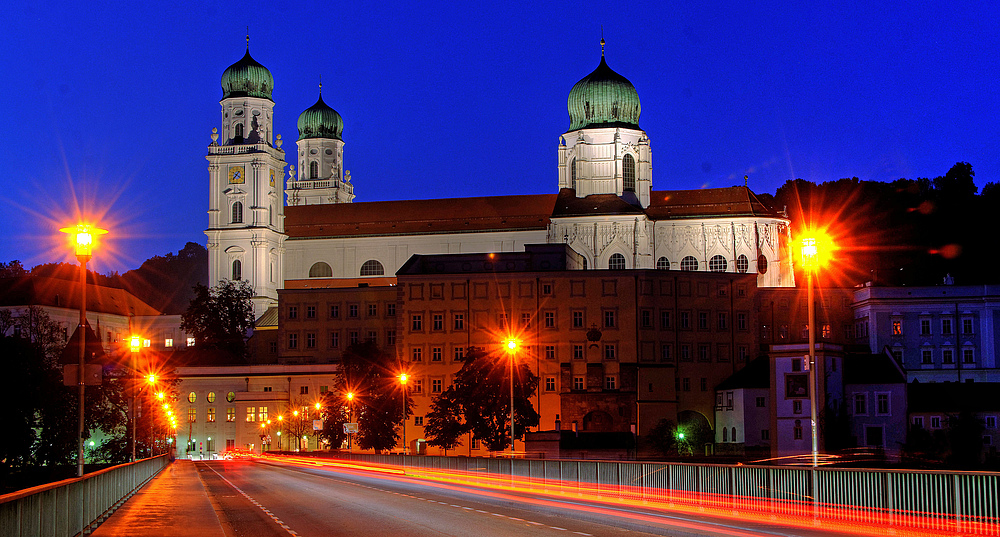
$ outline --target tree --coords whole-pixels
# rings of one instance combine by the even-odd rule
[[[454,384],[438,397],[435,403],[439,411],[428,416],[429,430],[438,432],[439,436],[427,435],[437,445],[448,445],[462,433],[471,432],[492,451],[501,451],[511,443],[509,426],[511,382],[514,388],[514,437],[522,436],[526,428],[539,425],[539,416],[529,400],[537,388],[538,377],[533,374],[526,363],[517,363],[512,380],[508,367],[508,357],[471,347],[463,361],[462,367],[455,377]],[[459,413],[465,424],[458,425],[451,423]]]
[[[401,435],[397,430],[403,419],[403,401],[402,386],[398,377],[401,368],[393,354],[387,352],[371,341],[350,345],[343,355],[340,369],[335,378],[335,393],[328,396],[329,405],[327,412],[343,416],[346,411],[346,393],[355,394],[352,404],[354,421],[358,423],[359,431],[355,437],[357,446],[363,449],[373,449],[379,453],[397,446]],[[412,402],[408,396],[406,402],[407,413],[412,406]],[[331,444],[335,445],[331,430]]]
[[[461,404],[455,399],[455,391],[450,387],[433,401],[429,412],[426,417],[427,423],[424,430],[424,434],[428,439],[428,444],[442,448],[446,453],[461,444],[459,437],[468,432],[469,428],[464,420]]]
[[[677,429],[676,425],[673,421],[664,418],[659,421],[656,426],[651,429],[646,437],[651,446],[657,451],[664,456],[675,455],[677,452]]]
[[[200,284],[194,287],[195,294],[182,318],[181,329],[194,336],[198,346],[225,350],[230,352],[236,359],[245,359],[248,351],[247,342],[248,334],[254,325],[254,320],[252,301],[253,291],[248,282],[244,280],[237,281],[223,280],[217,285],[210,288]]]
[[[0,262],[0,278],[19,277],[24,276],[28,274],[22,265],[19,260],[14,260],[8,263],[4,263]]]

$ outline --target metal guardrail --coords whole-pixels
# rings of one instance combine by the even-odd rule
[[[808,516],[845,522],[953,531],[968,534],[1000,535],[1000,472],[950,472],[911,470],[826,468],[633,462],[614,462],[541,459],[512,459],[399,455],[339,454],[337,458],[378,464],[402,466],[408,469],[435,469],[456,471],[471,483],[496,483],[498,478],[517,479],[518,486],[558,492],[579,492],[583,490],[616,499],[713,506],[731,511],[753,511],[795,516]]]
[[[57,482],[26,489],[0,496],[0,535],[7,537],[71,537],[85,534],[109,516],[138,490],[168,464],[168,454],[120,465]]]

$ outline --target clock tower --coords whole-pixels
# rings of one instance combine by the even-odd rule
[[[284,154],[280,134],[275,140],[273,132],[272,74],[250,56],[248,44],[245,56],[223,72],[221,83],[223,91],[221,128],[213,128],[207,156],[210,177],[208,243],[210,286],[225,280],[246,280],[253,288],[254,316],[259,316],[270,306],[277,304],[277,290],[283,286],[284,210]]]

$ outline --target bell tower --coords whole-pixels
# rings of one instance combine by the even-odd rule
[[[223,71],[221,83],[223,91],[221,128],[214,128],[206,157],[209,162],[209,225],[207,230],[209,262],[209,284],[214,285],[223,280],[247,280],[254,291],[253,300],[255,316],[259,316],[270,306],[277,304],[277,290],[283,286],[283,250],[286,237],[283,231],[283,215],[284,198],[283,177],[285,164],[281,136],[273,137],[273,79],[271,73],[250,56],[248,38],[247,51],[243,58]]]

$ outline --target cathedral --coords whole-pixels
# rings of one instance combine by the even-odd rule
[[[558,139],[556,188],[552,194],[393,201],[355,202],[354,183],[344,164],[343,118],[320,98],[299,116],[295,154],[287,158],[281,135],[273,133],[272,73],[247,53],[222,74],[221,125],[213,129],[208,152],[210,186],[208,240],[210,283],[225,279],[246,280],[253,286],[256,315],[277,304],[277,290],[394,284],[396,271],[414,254],[520,252],[529,244],[564,243],[583,258],[582,270],[620,270],[639,269],[755,273],[758,287],[794,287],[788,215],[762,204],[747,186],[693,190],[652,190],[651,138],[639,127],[640,99],[632,83],[609,67],[603,49],[597,68],[571,87],[568,98],[569,127]]]

